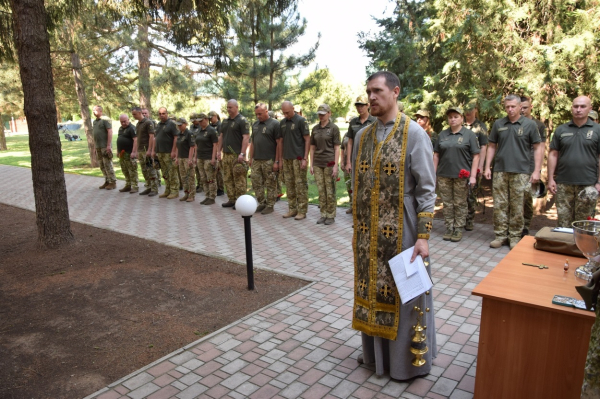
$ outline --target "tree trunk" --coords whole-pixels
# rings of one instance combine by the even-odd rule
[[[149,31],[148,22],[138,24],[138,42],[139,46],[138,53],[139,87],[140,101],[140,107],[146,108],[152,113],[151,100],[150,67],[151,50],[148,31]]]
[[[273,15],[271,15],[270,38],[270,47],[269,80],[268,103],[269,110],[273,109],[272,108],[272,95],[274,79],[274,29],[273,25],[274,21]]]
[[[4,150],[8,150],[7,149],[5,134],[5,127],[3,121],[1,111],[0,113],[0,123],[1,127],[0,134],[0,151]]]
[[[87,98],[83,81],[83,73],[79,56],[77,52],[73,51],[71,54],[71,60],[75,85],[77,95],[86,136],[87,140],[91,166],[95,168],[99,166],[96,153],[92,130],[92,125]]]
[[[29,142],[31,157],[33,186],[36,210],[36,222],[38,230],[38,243],[44,247],[55,247],[74,240],[71,231],[60,141],[56,120],[56,105],[51,63],[49,37],[46,26],[48,20],[43,0],[10,0],[14,32],[15,46],[18,56],[20,73],[24,97],[24,110],[27,120],[37,127],[29,132]]]
[[[258,8],[256,11],[256,26],[253,19],[252,26],[252,44],[251,42],[252,48],[252,63],[253,67],[252,68],[253,90],[253,105],[258,103],[257,83],[257,79],[258,73],[256,63],[256,52],[258,29],[258,17],[259,19]]]

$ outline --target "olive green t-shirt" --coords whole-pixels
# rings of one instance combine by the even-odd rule
[[[335,145],[341,145],[341,141],[339,128],[333,123],[330,120],[327,125],[321,128],[320,122],[313,127],[311,135],[310,144],[315,146],[314,157],[312,164],[313,166],[322,167],[327,167],[328,163],[333,162],[337,163],[335,156]]]
[[[112,129],[112,124],[110,120],[96,118],[93,122],[93,131],[94,143],[96,148],[107,148],[108,133],[108,129]]]
[[[216,124],[210,123],[209,121],[209,126],[210,126],[214,129],[217,136],[218,137],[220,133],[221,123],[221,122],[219,119]]]
[[[350,139],[354,140],[355,134],[363,128],[371,124],[376,121],[376,118],[370,115],[369,115],[363,124],[362,122],[361,124],[360,117],[360,116],[353,118],[349,123],[348,131],[347,132],[346,136]]]
[[[136,137],[136,131],[133,125],[131,123],[126,127],[120,127],[118,132],[117,143],[117,151],[119,154],[124,150],[128,154],[132,153],[133,145],[133,141]]]
[[[146,118],[144,118],[138,122],[136,126],[136,131],[138,139],[138,149],[143,150],[147,150],[149,145],[149,139],[150,135],[154,135],[155,133],[154,122]]]
[[[201,127],[200,124],[196,125],[192,123],[189,127],[189,129],[193,137],[195,137],[196,134],[201,131]]]
[[[437,170],[437,175],[441,177],[454,178],[458,178],[461,169],[471,172],[473,159],[473,155],[480,153],[480,145],[474,133],[469,129],[462,127],[460,131],[454,134],[448,128],[439,133],[438,138],[434,147],[434,152],[439,154],[439,160]]]
[[[218,135],[216,131],[213,127],[209,125],[206,129],[200,131],[196,134],[195,138],[197,149],[197,159],[212,160],[213,148],[213,144],[218,143]]]
[[[494,171],[526,174],[530,174],[529,168],[530,160],[530,150],[532,145],[540,142],[541,140],[536,124],[530,119],[521,116],[517,121],[513,123],[509,121],[508,117],[504,117],[495,121],[489,137],[489,142],[496,144],[496,147]]]
[[[555,131],[550,145],[550,149],[558,151],[558,161],[555,173],[555,181],[560,184],[579,185],[594,185],[598,180],[598,156],[600,153],[600,126],[589,119],[586,123],[579,128],[573,121],[559,126]]]
[[[243,136],[249,134],[249,123],[245,117],[239,114],[234,118],[229,118],[222,121],[221,127],[219,132],[223,135],[222,142],[222,149],[224,153],[232,153],[232,149],[234,154],[241,154],[242,150],[242,146]]]
[[[194,140],[194,137],[188,128],[183,133],[179,131],[177,138],[177,144],[176,142],[178,153],[178,158],[187,159],[189,155],[190,148],[197,146]]]
[[[305,118],[296,113],[291,119],[284,118],[280,122],[281,137],[283,138],[283,159],[292,160],[290,159],[304,158],[305,152],[305,136],[310,135],[308,124]]]
[[[466,123],[468,122],[463,123],[463,126],[472,131],[475,135],[479,143],[480,148],[488,144],[488,131],[486,125],[477,118],[476,117],[472,124]]]
[[[173,148],[173,143],[174,139],[178,136],[179,132],[174,122],[170,119],[165,122],[160,121],[156,127],[156,134],[155,138],[156,142],[155,151],[157,153],[171,153]]]
[[[538,133],[540,134],[540,138],[542,143],[545,143],[547,137],[546,134],[546,126],[540,121],[536,119],[532,119],[535,123],[538,129]],[[530,154],[531,158],[530,163],[530,173],[533,173],[535,167],[534,150],[533,145],[531,148]]]
[[[280,130],[280,126],[279,122],[271,118],[270,118],[263,122],[257,121],[252,125],[252,133],[250,140],[253,146],[253,159],[258,160],[275,160],[277,151],[277,139],[281,138]]]

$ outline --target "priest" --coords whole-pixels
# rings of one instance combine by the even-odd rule
[[[378,121],[359,131],[355,137],[352,154],[354,235],[353,244],[355,266],[353,328],[362,332],[362,352],[357,361],[375,365],[378,376],[388,372],[393,379],[404,380],[428,374],[436,353],[433,294],[429,292],[403,305],[393,278],[388,261],[402,251],[414,246],[412,261],[419,255],[428,263],[429,251],[428,241],[432,225],[435,196],[435,174],[432,157],[432,145],[428,135],[420,126],[398,110],[397,101],[400,90],[400,81],[394,73],[381,71],[370,76],[367,81],[367,92],[372,114]],[[425,327],[424,342],[422,333],[415,334],[416,322]],[[424,362],[415,361],[417,356],[410,349],[423,353]]]

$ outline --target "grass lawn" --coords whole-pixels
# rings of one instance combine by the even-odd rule
[[[89,162],[89,155],[84,130],[71,131],[70,134],[76,134],[85,139],[78,141],[68,141],[64,139],[64,135],[61,134],[61,143],[65,173],[77,174],[101,177],[102,174],[99,168],[91,168]],[[0,151],[0,164],[31,168],[31,161],[28,141],[29,136],[25,134],[20,134],[16,135],[7,135],[6,139],[8,151]],[[343,172],[340,172],[336,188],[337,200],[338,206],[348,206],[349,198],[344,181]],[[309,202],[314,204],[318,203],[318,190],[313,176],[308,174],[309,194]],[[119,165],[118,158],[114,157],[113,161],[115,173],[118,180],[125,180]],[[113,147],[116,154],[116,139],[119,125],[118,122],[113,122]],[[248,181],[249,194],[253,194],[252,186],[249,178]],[[144,181],[143,176],[140,169],[139,174],[140,182]],[[347,129],[341,129],[342,138]],[[285,185],[283,189],[285,193]]]

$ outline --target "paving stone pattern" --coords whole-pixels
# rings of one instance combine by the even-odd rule
[[[461,242],[451,243],[441,239],[444,229],[442,221],[436,219],[430,245],[433,274],[438,353],[429,376],[409,381],[395,381],[386,376],[377,377],[372,368],[357,363],[361,342],[359,333],[351,328],[353,299],[352,218],[340,209],[334,225],[315,225],[320,213],[316,206],[310,206],[306,220],[300,221],[280,218],[287,212],[287,202],[278,202],[272,215],[257,215],[252,218],[252,240],[255,266],[274,270],[314,281],[309,286],[155,362],[89,396],[96,399],[222,398],[473,398],[482,299],[471,295],[471,291],[508,252],[508,248],[490,249],[488,244],[494,237],[491,225],[476,225],[474,231],[465,233]],[[139,229],[141,219],[149,216],[152,223],[160,223],[170,228],[165,244],[244,263],[245,257],[243,220],[234,210],[219,206],[227,197],[217,197],[217,204],[212,206],[199,205],[204,195],[198,195],[195,204],[97,189],[104,182],[100,178],[66,174],[71,220],[78,222],[158,241],[157,229]],[[33,191],[22,184],[31,184],[31,169],[0,166],[0,183],[5,187],[13,187],[12,181],[22,181],[19,191],[5,190],[0,191],[0,202],[34,211]],[[183,242],[178,232],[178,226],[189,226],[187,237]],[[119,180],[118,189],[125,184]]]

